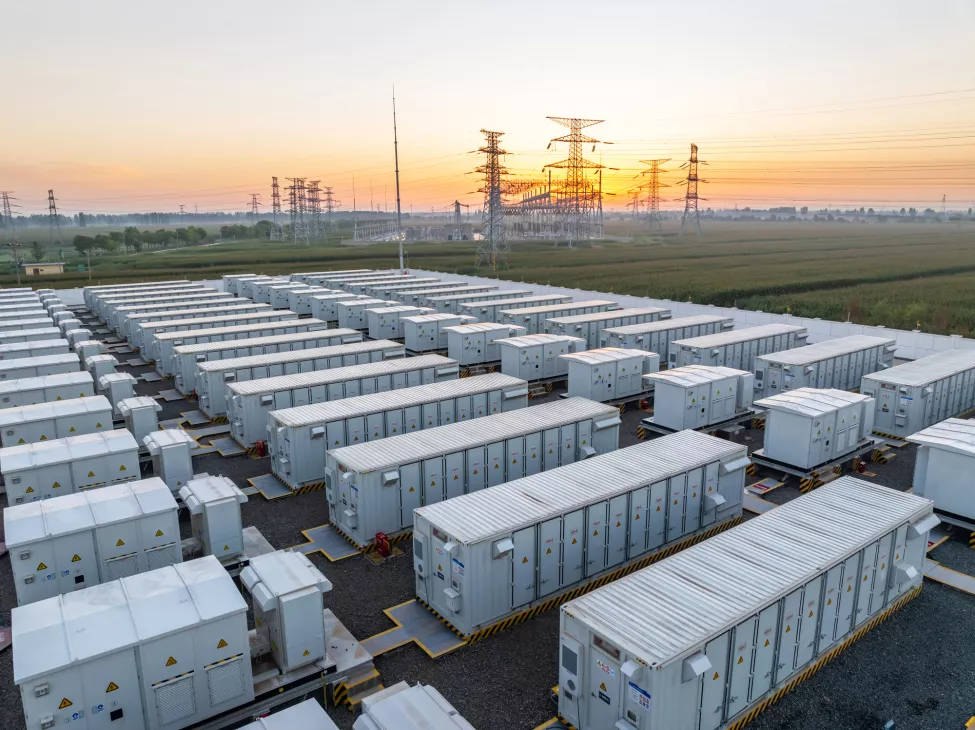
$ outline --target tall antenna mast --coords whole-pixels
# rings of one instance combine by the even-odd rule
[[[394,136],[395,175],[396,187],[396,198],[397,214],[396,218],[397,226],[397,237],[399,241],[399,267],[401,272],[405,271],[403,249],[403,240],[401,222],[401,211],[400,188],[398,158],[398,140],[396,118],[395,95],[395,87],[393,87],[393,114]]]

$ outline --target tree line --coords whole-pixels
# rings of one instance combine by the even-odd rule
[[[123,230],[92,236],[76,235],[73,240],[73,246],[81,255],[90,255],[94,253],[127,253],[131,250],[137,252],[174,246],[201,244],[207,240],[208,235],[205,229],[194,226],[170,230],[144,231],[129,226]]]

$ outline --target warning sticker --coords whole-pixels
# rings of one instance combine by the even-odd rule
[[[76,554],[72,556],[71,562],[79,562],[82,560],[81,559],[80,555]]]
[[[73,426],[69,429],[69,433],[71,432],[75,432],[76,430],[77,429]]]
[[[60,710],[61,710],[65,709],[73,705],[73,703],[69,700],[67,698],[63,698],[58,708]]]
[[[90,479],[90,477],[94,477],[95,475],[93,471],[89,471],[88,475],[87,475]]]
[[[164,536],[164,534],[162,530],[160,529],[156,531],[155,536],[156,537],[160,537]]]
[[[177,661],[174,657],[170,656],[167,661],[165,666],[168,667],[175,665]]]
[[[42,563],[39,563],[37,567],[37,571],[47,570],[47,567],[45,563],[41,562]]]
[[[126,471],[126,468],[124,464],[122,465],[120,465],[119,471]]]
[[[309,656],[310,654],[309,650],[306,649],[303,653],[303,656]]]
[[[125,543],[121,538],[117,540],[116,547],[120,547],[125,545]]]
[[[649,711],[651,706],[651,695],[633,682],[628,682],[628,688],[630,701],[645,711]]]
[[[34,489],[32,487],[28,487],[25,491],[25,493],[30,493],[34,492]]]
[[[227,642],[225,640],[221,639],[218,643],[217,648],[224,648],[228,646]]]
[[[117,684],[113,682],[110,682],[106,690],[104,691],[107,693],[115,691],[117,691],[119,688]]]

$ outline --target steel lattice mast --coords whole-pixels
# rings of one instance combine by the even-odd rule
[[[5,243],[13,242],[16,236],[16,232],[13,219],[11,197],[9,191],[2,191],[2,208],[4,228],[4,235]]]
[[[60,222],[53,190],[48,190],[49,219],[49,224],[51,241],[59,247],[62,245]]]
[[[698,236],[701,232],[698,204],[699,200],[699,183],[707,181],[699,179],[698,168],[700,164],[698,158],[698,146],[692,143],[689,161],[680,167],[687,167],[688,173],[686,180],[681,183],[686,186],[685,199],[685,207],[681,222],[679,235],[683,235],[685,223],[689,213],[693,216]]]
[[[325,225],[327,230],[331,231],[333,227],[333,214],[336,210],[337,206],[340,205],[340,201],[336,200],[334,196],[333,187],[329,186],[323,188],[324,192],[324,196],[323,200],[326,219]]]
[[[600,144],[599,140],[581,133],[583,129],[603,122],[605,120],[553,117],[548,119],[569,129],[569,134],[551,140],[550,144],[561,142],[569,142],[569,155],[567,159],[544,166],[548,168],[566,169],[565,181],[557,196],[557,212],[562,221],[562,232],[566,237],[570,247],[576,242],[583,240],[592,240],[593,236],[599,229],[599,211],[601,207],[601,193],[586,178],[585,173],[586,169],[602,169],[603,165],[586,159],[583,155],[582,144]]]
[[[271,240],[281,240],[282,236],[281,227],[279,221],[281,214],[281,201],[279,184],[277,176],[272,176],[272,221]]]
[[[322,224],[321,215],[320,180],[314,180],[308,182],[307,193],[307,210],[309,214],[309,222],[310,236],[317,239],[323,235],[324,230]]]
[[[259,203],[260,193],[251,193],[251,214],[253,218],[256,225],[259,215]]]
[[[670,187],[665,183],[661,183],[659,177],[661,172],[667,172],[660,167],[671,159],[670,158],[662,159],[640,160],[642,164],[648,165],[649,169],[642,172],[641,174],[650,176],[646,184],[647,192],[646,206],[647,214],[647,224],[650,229],[655,225],[662,231],[662,225],[660,215],[660,187]]]
[[[499,157],[507,152],[499,147],[499,142],[504,133],[482,129],[487,143],[477,151],[486,154],[486,162],[474,171],[484,175],[484,185],[478,190],[485,194],[484,209],[482,215],[482,239],[478,244],[475,266],[488,265],[494,270],[501,268],[509,268],[508,255],[510,251],[505,228],[502,189],[502,177],[507,175],[507,170],[501,165]]]

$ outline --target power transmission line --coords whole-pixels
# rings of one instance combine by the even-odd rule
[[[487,143],[477,151],[486,154],[486,161],[474,171],[484,174],[484,185],[478,190],[486,195],[482,217],[482,239],[478,242],[475,266],[487,265],[494,270],[509,267],[508,257],[510,250],[506,235],[502,195],[502,177],[508,173],[500,163],[500,156],[507,153],[499,147],[499,142],[504,133],[482,129]]]
[[[599,214],[601,207],[601,194],[585,176],[586,169],[602,169],[603,165],[586,159],[582,152],[582,144],[592,144],[594,149],[599,140],[582,133],[583,129],[600,123],[604,120],[554,117],[548,119],[569,129],[569,134],[550,140],[549,147],[558,142],[569,142],[569,155],[567,159],[546,165],[546,168],[566,169],[566,179],[558,191],[556,202],[557,211],[562,220],[562,227],[569,246],[581,240],[591,240],[602,235]]]

